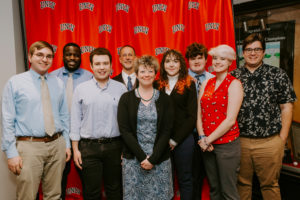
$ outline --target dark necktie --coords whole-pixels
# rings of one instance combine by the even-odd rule
[[[132,85],[131,78],[132,77],[128,76],[128,80],[127,87],[128,91],[132,90]]]
[[[204,77],[204,74],[197,74],[195,77],[197,81],[196,86],[197,91],[197,95],[198,95],[200,90],[201,84],[200,77]]]

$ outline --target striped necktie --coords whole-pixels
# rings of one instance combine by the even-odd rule
[[[132,87],[131,77],[129,76],[128,76],[128,80],[127,87],[128,91],[132,90],[133,85]]]

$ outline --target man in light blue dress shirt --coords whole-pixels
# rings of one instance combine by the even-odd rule
[[[55,75],[63,81],[65,86],[66,86],[66,90],[69,88],[68,85],[70,77],[72,79],[71,90],[72,90],[70,95],[72,96],[72,94],[75,88],[81,83],[89,80],[93,77],[92,73],[84,69],[80,68],[81,62],[81,51],[80,46],[74,43],[67,43],[63,48],[63,58],[64,66],[50,73]],[[68,174],[70,173],[71,167],[71,163],[70,161],[66,163],[65,171],[64,169],[61,186],[62,188],[61,198],[64,200],[65,198],[67,183]],[[71,104],[71,98],[70,100],[69,104]],[[66,91],[66,94],[68,94],[68,91]],[[70,109],[71,105],[69,105]],[[68,100],[68,95],[67,98]]]
[[[79,85],[75,90],[72,102],[71,117],[71,128],[70,137],[72,141],[73,153],[75,165],[82,170],[83,193],[84,199],[101,199],[101,184],[103,179],[107,199],[112,200],[122,200],[121,161],[122,142],[117,121],[117,109],[119,100],[122,94],[127,91],[125,85],[109,78],[112,68],[112,58],[110,52],[104,48],[97,48],[91,52],[90,57],[91,67],[94,73],[94,78]]]
[[[69,160],[71,155],[69,136],[69,118],[66,99],[63,82],[53,75],[47,73],[52,64],[54,53],[52,46],[48,43],[43,41],[37,41],[30,46],[28,56],[31,66],[29,71],[13,76],[7,83],[4,89],[2,99],[2,124],[3,128],[2,149],[6,154],[8,159],[8,167],[17,177],[17,200],[31,200],[35,199],[41,180],[42,181],[44,200],[56,200],[60,199],[61,189],[60,184],[65,162]]]
[[[196,85],[197,93],[197,98],[199,95],[199,91],[202,83],[207,79],[214,77],[214,75],[206,71],[205,68],[207,61],[207,48],[203,45],[195,42],[188,46],[186,52],[185,56],[187,59],[189,63],[189,75],[193,77],[195,81]],[[196,128],[193,133],[195,140],[194,158],[193,167],[193,199],[197,200],[201,200],[202,186],[203,180],[205,176],[204,166],[202,160],[201,150],[198,144],[198,134]]]

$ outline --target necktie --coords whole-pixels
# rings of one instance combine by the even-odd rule
[[[53,114],[52,109],[51,101],[49,92],[47,84],[44,76],[41,76],[41,94],[43,110],[44,121],[45,131],[49,136],[52,136],[55,132],[55,127]]]
[[[197,81],[196,86],[197,91],[197,95],[198,95],[200,90],[201,84],[201,82],[200,77],[205,75],[203,74],[199,74],[201,75],[197,74],[195,77]]]
[[[66,92],[68,107],[70,113],[71,110],[72,101],[73,89],[73,73],[69,73],[68,76],[66,87]]]
[[[132,85],[131,78],[132,77],[128,76],[128,80],[127,87],[128,91],[132,90]]]

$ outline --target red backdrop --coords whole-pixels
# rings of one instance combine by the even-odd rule
[[[81,46],[82,54],[82,63],[81,67],[90,70],[89,61],[89,53],[95,48],[100,47],[104,47],[109,49],[113,57],[113,76],[121,72],[121,67],[118,60],[118,52],[120,47],[127,44],[132,45],[136,50],[138,56],[146,54],[154,55],[160,60],[164,52],[168,49],[176,49],[180,51],[184,54],[187,46],[194,42],[200,42],[207,46],[208,49],[216,46],[220,44],[227,44],[235,49],[235,42],[232,7],[231,0],[121,0],[53,0],[49,1],[37,0],[24,0],[24,6],[26,33],[28,47],[34,42],[38,40],[44,40],[52,44],[56,52],[53,65],[50,71],[62,67],[63,46],[69,42],[74,42]],[[80,186],[76,181],[70,181],[68,193],[68,199],[82,198],[78,195]],[[207,67],[210,71],[211,59],[209,56]],[[77,173],[70,178],[77,180]],[[230,69],[235,68],[236,65],[235,61]]]

